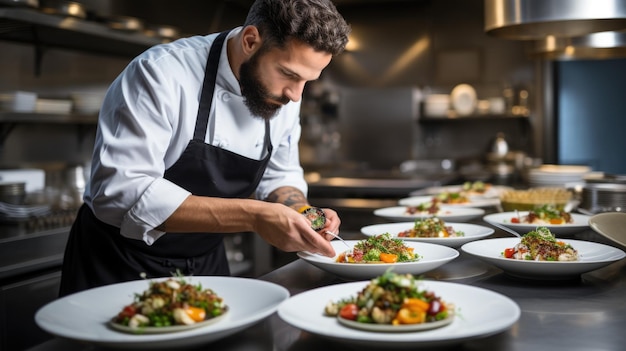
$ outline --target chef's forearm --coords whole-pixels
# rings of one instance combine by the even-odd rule
[[[206,232],[225,233],[253,231],[256,216],[271,216],[271,206],[264,202],[251,199],[241,199],[206,197],[190,195],[169,218],[156,229],[167,232]]]
[[[278,188],[269,194],[266,201],[280,203],[293,209],[297,210],[304,206],[308,205],[308,202],[304,194],[298,188],[286,186]]]

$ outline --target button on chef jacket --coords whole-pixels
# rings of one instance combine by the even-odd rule
[[[94,212],[97,218],[119,228],[123,236],[144,241],[150,245],[165,233],[154,228],[164,222],[191,193],[187,190],[163,178],[164,171],[176,162],[193,136],[209,48],[217,34],[195,36],[156,46],[136,57],[115,80],[109,88],[100,111],[90,181],[85,190],[84,201]],[[227,45],[223,45],[205,142],[253,159],[262,159],[267,151],[264,147],[265,125],[263,120],[252,115],[244,104],[238,82],[228,63]],[[255,193],[256,199],[264,199],[275,189],[282,186],[291,186],[299,189],[306,195],[308,190],[299,160],[298,144],[301,131],[299,116],[300,102],[291,102],[281,108],[271,122],[271,140],[274,147],[269,164]],[[227,39],[241,31],[240,27],[232,30]]]

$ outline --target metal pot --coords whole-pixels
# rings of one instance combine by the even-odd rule
[[[0,182],[0,202],[19,205],[23,203],[26,193],[25,189],[26,183],[24,182],[18,182],[9,181],[5,182]]]
[[[626,212],[626,175],[597,174],[589,176],[584,178],[585,184],[582,190],[582,200],[579,208],[583,211],[593,214],[605,212]]]

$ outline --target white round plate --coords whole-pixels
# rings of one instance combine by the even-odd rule
[[[292,326],[320,336],[352,345],[378,349],[432,347],[458,344],[468,340],[489,336],[503,331],[514,325],[521,315],[519,306],[511,299],[498,293],[485,289],[463,284],[425,280],[421,288],[431,290],[445,301],[454,305],[459,313],[449,325],[434,329],[416,332],[394,333],[374,332],[356,329],[342,325],[335,317],[328,317],[323,314],[325,305],[329,302],[354,296],[367,285],[369,281],[346,283],[322,287],[295,295],[280,305],[277,312],[280,318]]]
[[[487,207],[498,206],[500,202],[499,198],[468,198],[469,202],[464,203],[452,204],[441,204],[441,207],[462,208],[473,207]],[[404,198],[399,200],[398,204],[404,206],[415,206],[432,201],[433,196],[417,196],[413,197]]]
[[[485,209],[469,207],[464,208],[450,207],[442,207],[440,212],[436,216],[445,221],[460,222],[468,221],[481,216],[485,213]],[[432,217],[432,215],[414,214],[406,214],[406,206],[396,206],[394,207],[382,208],[374,211],[374,215],[385,218],[392,221],[407,221]]]
[[[579,257],[578,261],[559,262],[555,261],[531,261],[510,259],[502,257],[502,252],[507,248],[511,248],[520,242],[520,238],[495,238],[466,243],[461,247],[462,251],[492,264],[501,269],[507,274],[528,279],[547,280],[576,278],[580,274],[598,269],[616,261],[623,259],[626,255],[622,250],[610,246],[597,243],[577,240],[562,240],[578,251]]]
[[[122,332],[134,334],[158,334],[167,333],[178,332],[201,327],[204,327],[210,324],[216,323],[221,320],[224,319],[227,314],[227,311],[221,315],[204,321],[188,325],[176,325],[160,327],[147,327],[135,328],[125,325],[111,321],[107,324],[112,328]]]
[[[395,325],[389,324],[363,323],[339,317],[336,318],[340,323],[346,326],[357,329],[376,332],[412,332],[421,331],[438,328],[448,325],[454,321],[454,315],[450,314],[448,318],[438,321],[425,323],[409,324]]]
[[[436,195],[441,193],[452,192],[459,192],[463,191],[463,184],[458,185],[438,186],[430,187],[411,192],[409,195],[412,196],[419,196]],[[482,194],[469,195],[473,199],[488,198],[499,198],[502,193],[509,191],[514,190],[512,187],[496,185],[492,185],[491,187]]]
[[[114,330],[108,326],[108,322],[125,306],[132,302],[135,294],[145,291],[148,287],[148,281],[140,280],[110,285],[87,290],[63,297],[44,306],[36,312],[35,319],[37,325],[50,334],[63,338],[108,347],[142,349],[178,349],[211,342],[235,333],[259,321],[275,312],[279,304],[289,298],[289,292],[279,285],[255,279],[214,276],[193,276],[183,278],[191,284],[200,284],[205,288],[210,288],[223,298],[229,310],[226,316],[220,321],[201,327],[178,332],[159,334],[130,334]],[[253,290],[254,298],[249,295]]]
[[[458,114],[462,116],[469,115],[473,113],[476,107],[477,103],[477,96],[476,91],[471,85],[467,84],[457,84],[452,90],[450,96],[451,100],[451,104]]]
[[[456,231],[462,231],[465,235],[461,237],[429,238],[413,237],[397,237],[399,233],[414,228],[414,222],[398,222],[396,223],[390,223],[370,225],[361,228],[361,233],[367,236],[376,236],[384,233],[388,233],[392,236],[407,241],[412,241],[438,244],[453,247],[458,247],[468,242],[484,238],[493,234],[495,230],[491,228],[474,224],[458,223],[446,222],[446,226],[450,226]]]
[[[563,235],[572,234],[589,228],[589,220],[590,216],[587,215],[571,213],[573,223],[562,224],[544,225],[517,223],[511,223],[511,219],[515,217],[519,214],[520,217],[528,215],[528,211],[512,211],[510,212],[495,213],[484,216],[483,220],[489,223],[493,223],[503,225],[512,229],[522,235],[534,230],[538,227],[547,227],[554,235]]]
[[[620,212],[608,212],[593,215],[589,220],[589,224],[593,230],[610,240],[621,245],[626,246],[626,213]]]
[[[406,245],[413,248],[415,253],[421,257],[418,261],[411,262],[391,263],[342,263],[336,262],[337,256],[349,249],[340,241],[334,239],[331,243],[337,255],[333,258],[307,252],[297,252],[298,257],[315,266],[330,273],[349,280],[371,279],[383,274],[389,269],[396,273],[401,274],[408,273],[418,275],[432,270],[442,265],[451,261],[459,256],[459,252],[452,248],[445,246],[427,243],[405,242]],[[346,240],[345,242],[352,248],[360,240]]]

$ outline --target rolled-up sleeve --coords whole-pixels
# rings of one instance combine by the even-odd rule
[[[181,65],[175,60],[157,65],[153,61],[159,58],[147,60],[134,60],[110,87],[101,110],[92,168],[92,176],[85,199],[99,219],[106,223],[120,228],[120,233],[126,237],[141,240],[151,244],[165,233],[154,229],[165,221],[191,193],[163,177],[165,170],[177,160],[189,141],[191,136],[180,134],[185,128],[180,123],[194,123],[198,104],[196,99],[188,99],[191,103],[181,104],[184,83],[189,83],[196,95],[198,82],[178,82],[172,77],[193,76],[185,72],[195,68],[202,72],[203,65]],[[180,118],[185,114],[194,113],[190,118]],[[163,66],[168,70],[166,75],[162,70]]]

